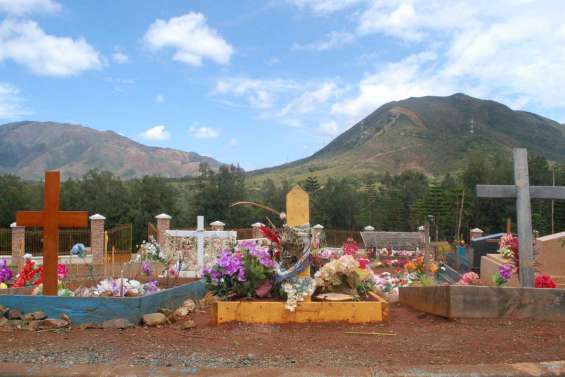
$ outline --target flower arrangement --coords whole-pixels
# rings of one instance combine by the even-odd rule
[[[282,284],[282,290],[286,293],[287,299],[285,306],[286,309],[292,312],[296,309],[298,302],[303,302],[306,298],[311,296],[315,292],[316,288],[316,284],[315,280],[309,277],[304,278],[296,278],[290,279],[286,281]]]
[[[478,284],[480,279],[479,275],[474,272],[466,272],[457,283],[457,285],[474,285]]]
[[[153,237],[149,237],[149,241],[143,241],[139,248],[138,254],[138,258],[140,261],[145,260],[149,260],[159,262],[166,264],[168,263],[168,259],[166,254],[161,248],[158,242]]]
[[[511,260],[513,266],[513,270],[519,275],[519,238],[510,233],[508,233],[501,237],[499,244],[499,253],[505,258]]]
[[[134,279],[120,278],[116,279],[112,278],[106,278],[98,283],[96,287],[79,289],[73,293],[75,296],[86,297],[111,296],[112,297],[131,297],[142,296],[158,292],[159,290],[157,281],[151,281],[144,284]]]
[[[538,275],[535,279],[535,288],[556,288],[557,286],[553,279],[548,275]]]
[[[255,244],[255,241],[251,241],[241,243],[232,250],[228,249],[223,251],[212,266],[203,268],[203,275],[206,281],[208,288],[216,295],[221,298],[228,299],[239,297],[265,297],[269,295],[271,290],[272,285],[271,281],[274,275],[274,263],[269,253],[269,249]]]
[[[513,268],[511,265],[505,264],[500,264],[497,272],[493,274],[493,280],[496,285],[496,286],[500,287],[505,285],[512,276]]]
[[[348,237],[342,248],[343,249],[343,253],[344,255],[348,255],[355,256],[359,249],[357,242],[351,237]]]
[[[374,283],[369,272],[360,268],[358,263],[352,255],[345,255],[337,259],[331,260],[319,269],[314,275],[316,288],[321,292],[339,292],[351,294],[355,297],[366,297],[369,291],[374,290]]]

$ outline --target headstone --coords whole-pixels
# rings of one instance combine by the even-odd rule
[[[287,193],[286,200],[286,208],[287,224],[292,227],[301,226],[309,223],[310,220],[309,215],[309,197],[308,193],[303,190],[300,186],[296,185]]]
[[[16,214],[16,223],[18,226],[39,227],[43,227],[43,258],[44,274],[43,291],[44,295],[57,295],[58,287],[57,271],[58,257],[59,228],[84,228],[88,226],[88,212],[80,211],[59,211],[60,175],[60,171],[47,171],[45,174],[44,197],[44,207],[43,211],[18,211]]]
[[[561,232],[537,238],[535,246],[535,268],[543,274],[551,276],[558,286],[565,287],[565,232]]]

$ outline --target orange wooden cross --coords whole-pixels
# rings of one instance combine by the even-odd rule
[[[83,228],[88,226],[88,212],[84,211],[59,211],[60,177],[60,171],[47,171],[45,174],[44,197],[44,207],[43,211],[18,211],[16,214],[16,223],[18,226],[39,227],[43,227],[43,262],[44,270],[43,295],[57,295],[58,288],[57,279],[59,228]]]

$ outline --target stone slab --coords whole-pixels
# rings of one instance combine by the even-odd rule
[[[39,311],[45,312],[49,317],[58,318],[61,313],[68,315],[74,324],[89,323],[101,323],[108,320],[119,318],[124,318],[135,324],[139,323],[144,314],[156,312],[161,308],[176,309],[185,299],[190,298],[197,300],[203,297],[207,291],[204,281],[198,281],[163,290],[157,293],[141,297],[68,297],[46,296],[6,295],[0,295],[0,305],[19,310],[24,313]]]
[[[479,286],[466,286],[447,285],[443,286],[421,287],[402,287],[399,291],[399,299],[401,303],[422,311],[449,318],[530,318],[544,320],[552,320],[565,321],[565,289],[506,288]]]
[[[481,257],[480,273],[481,283],[482,285],[493,286],[497,285],[493,282],[492,276],[499,270],[499,266],[503,264],[511,264],[511,261],[503,258],[500,254],[488,254],[488,255]],[[520,287],[520,285],[517,274],[515,272],[505,285],[507,287]]]

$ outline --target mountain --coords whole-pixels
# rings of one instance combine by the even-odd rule
[[[410,98],[385,104],[336,138],[324,148],[307,158],[279,166],[250,172],[254,179],[274,178],[300,180],[312,175],[322,178],[350,175],[361,176],[366,174],[387,172],[398,173],[407,170],[417,170],[430,175],[438,175],[464,168],[466,159],[472,153],[481,153],[491,155],[495,153],[509,153],[512,147],[526,147],[530,154],[544,155],[550,161],[565,162],[565,126],[547,118],[529,112],[515,111],[504,105],[491,100],[482,100],[459,93],[445,97],[426,97]]]
[[[49,122],[38,122],[24,121],[0,125],[0,173],[13,173],[25,178],[34,179],[41,178],[45,170],[56,169],[61,170],[64,178],[81,176],[91,169],[108,170],[125,179],[145,175],[160,175],[166,177],[178,177],[196,175],[201,162],[206,162],[215,170],[222,164],[211,158],[194,153],[165,148],[151,147],[143,145],[110,131],[100,131],[78,125]]]

